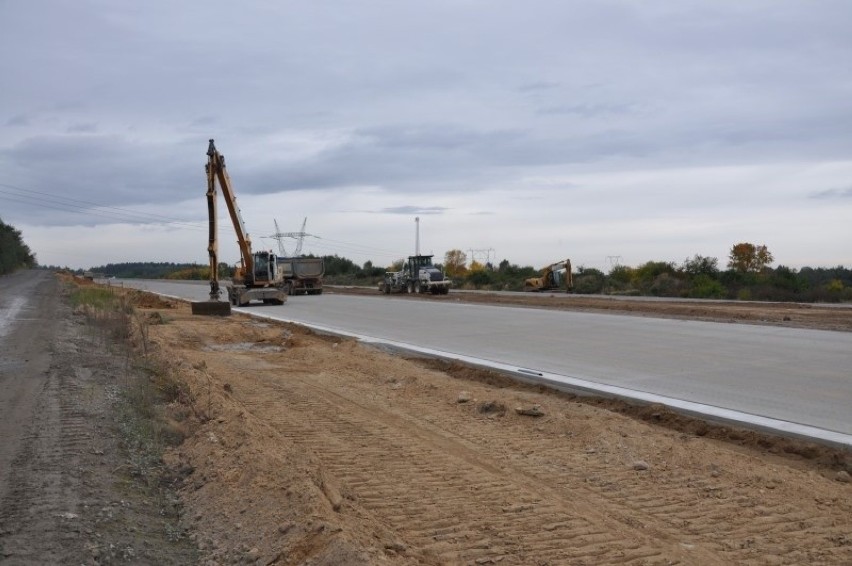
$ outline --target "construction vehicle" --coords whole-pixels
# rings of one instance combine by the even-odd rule
[[[303,294],[315,295],[322,294],[323,288],[324,262],[322,258],[304,257],[277,257],[278,266],[288,284],[289,295]]]
[[[387,294],[394,293],[418,293],[447,294],[452,283],[441,270],[434,266],[432,261],[433,255],[417,255],[409,256],[401,271],[393,272],[386,272],[383,278],[378,285],[379,292]]]
[[[314,236],[305,232],[307,218],[306,216],[299,232],[281,232],[276,219],[274,221],[276,232],[270,236],[278,241],[278,260],[279,268],[283,269],[283,277],[289,282],[289,295],[300,294],[322,294],[322,290],[324,270],[324,262],[322,258],[304,257],[301,253],[305,236]],[[295,252],[288,254],[283,244],[283,238],[296,238]]]
[[[207,196],[209,223],[209,242],[208,246],[210,277],[210,300],[205,302],[196,302],[192,304],[192,314],[226,315],[230,314],[230,306],[244,306],[257,299],[265,304],[282,304],[286,301],[288,293],[288,284],[278,266],[277,258],[272,251],[264,251],[253,252],[250,238],[243,222],[229,176],[226,170],[224,157],[219,153],[212,138],[207,151],[208,161],[206,168],[208,185]],[[217,183],[221,188],[236,235],[241,255],[240,262],[236,267],[230,283],[226,284],[227,293],[229,302],[220,301],[221,292],[218,271],[217,204]]]
[[[573,289],[573,282],[572,267],[569,259],[548,265],[540,271],[540,276],[526,279],[524,282],[523,290],[529,292],[540,292],[558,290],[564,287],[566,292],[571,292]]]

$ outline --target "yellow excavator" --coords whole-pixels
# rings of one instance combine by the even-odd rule
[[[232,306],[246,306],[253,300],[258,300],[264,303],[281,305],[287,300],[288,284],[274,254],[270,251],[253,252],[250,238],[245,228],[225,164],[224,156],[219,153],[212,138],[207,151],[208,161],[206,168],[208,185],[207,196],[209,227],[208,249],[210,276],[210,301],[192,302],[192,314],[215,315],[230,315]],[[236,232],[241,258],[230,283],[226,284],[228,302],[220,300],[222,291],[219,283],[218,266],[217,205],[217,183],[221,188],[232,223]]]
[[[524,282],[523,290],[529,292],[538,292],[558,290],[564,287],[566,292],[571,292],[573,289],[573,283],[572,268],[570,259],[566,259],[549,265],[543,268],[540,272],[540,276],[526,279]]]

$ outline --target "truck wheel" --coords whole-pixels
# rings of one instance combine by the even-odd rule
[[[407,291],[410,295],[411,294],[415,293],[415,285],[413,281],[409,281],[407,287]]]

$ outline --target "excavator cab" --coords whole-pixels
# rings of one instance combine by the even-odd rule
[[[254,253],[253,277],[256,284],[273,283],[275,280],[275,274],[277,262],[274,254],[264,251]]]

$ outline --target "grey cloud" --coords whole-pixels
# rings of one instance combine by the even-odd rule
[[[207,127],[217,124],[220,120],[214,116],[207,115],[205,116],[200,116],[190,122],[189,125],[190,128]]]
[[[67,133],[94,133],[98,131],[98,127],[96,123],[79,123],[71,126],[67,129]]]
[[[30,123],[30,117],[24,114],[18,114],[10,118],[9,118],[5,124],[8,127],[13,127],[28,126]]]
[[[596,103],[587,103],[583,104],[576,104],[552,106],[539,109],[536,113],[542,115],[555,115],[559,114],[574,115],[585,117],[593,117],[607,115],[625,114],[634,110],[635,106],[629,103],[614,104]]]
[[[848,159],[851,102],[846,91],[852,45],[844,25],[852,15],[852,4],[828,0],[819,11],[805,2],[784,2],[767,11],[764,3],[736,5],[714,2],[544,2],[535,10],[510,2],[482,5],[439,0],[428,5],[317,3],[296,10],[284,3],[248,3],[226,22],[220,16],[227,3],[214,0],[215,9],[199,12],[189,4],[150,2],[143,8],[84,0],[55,7],[58,15],[31,29],[13,22],[37,21],[34,3],[11,3],[5,15],[10,27],[0,43],[17,56],[0,62],[3,75],[20,77],[0,90],[0,105],[12,115],[0,135],[0,181],[113,206],[178,202],[203,195],[205,150],[209,136],[221,141],[238,195],[375,184],[407,203],[440,191],[478,192],[518,177],[532,177],[575,164],[598,164],[604,171],[614,162],[629,162],[644,169],[784,161],[790,158]],[[301,160],[269,154],[263,141],[302,130],[352,133],[350,141]],[[849,188],[815,192],[811,198],[849,198]],[[430,30],[441,29],[440,41]]]
[[[32,190],[57,195],[58,199],[35,207],[32,199],[24,203],[18,202],[13,206],[19,210],[28,205],[34,217],[49,217],[51,222],[59,224],[90,224],[101,223],[112,214],[97,208],[140,205],[155,203],[180,202],[204,193],[203,153],[198,147],[207,147],[198,139],[188,146],[174,145],[159,145],[132,141],[113,135],[70,134],[32,137],[0,153],[0,163],[15,186],[24,192]],[[187,162],[198,166],[187,168]],[[67,212],[63,215],[57,208]]]
[[[519,87],[519,91],[523,93],[537,92],[550,90],[558,88],[561,86],[560,83],[556,82],[541,81],[539,82],[528,83]]]
[[[445,207],[425,207],[408,205],[408,206],[389,207],[379,210],[380,213],[410,215],[414,214],[427,215],[435,215],[442,214],[449,209]]]
[[[838,188],[812,192],[809,196],[809,198],[816,199],[825,199],[852,198],[852,186],[847,188]]]

